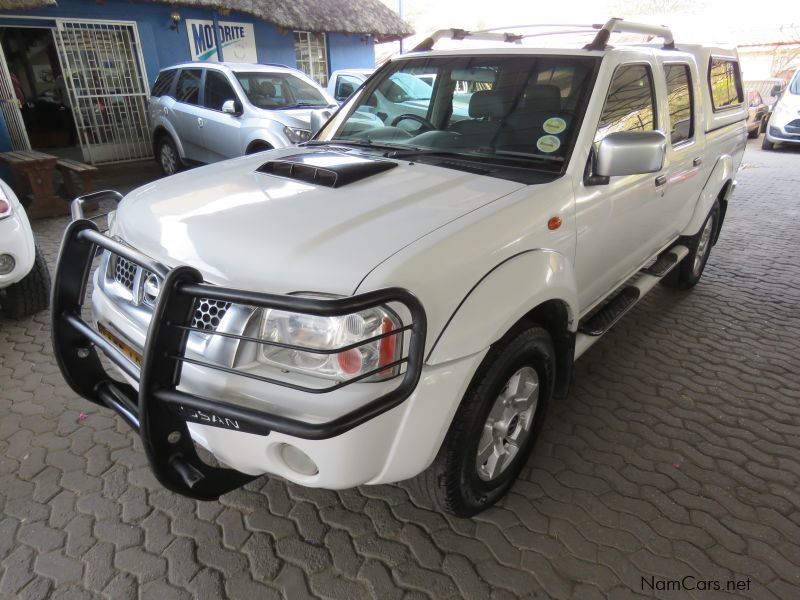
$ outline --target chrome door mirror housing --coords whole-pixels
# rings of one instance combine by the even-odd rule
[[[667,139],[665,135],[658,131],[641,132],[637,131],[609,133],[599,144],[594,172],[596,176],[605,177],[622,176],[657,172],[661,170],[665,161]]]
[[[236,100],[231,99],[223,102],[221,109],[223,113],[230,114],[234,116],[238,116],[242,114],[242,108],[240,103]]]

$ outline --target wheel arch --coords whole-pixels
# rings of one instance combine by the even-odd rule
[[[686,226],[681,232],[681,236],[688,237],[696,235],[704,223],[715,201],[720,201],[720,219],[714,237],[714,244],[719,235],[729,199],[736,185],[735,178],[735,161],[732,155],[727,154],[720,157],[716,164],[699,197],[691,218]]]
[[[536,249],[512,256],[496,266],[479,280],[461,301],[432,344],[426,360],[427,364],[439,364],[482,351],[521,328],[534,324],[541,326],[551,334],[556,351],[556,394],[565,395],[572,365],[578,310],[576,285],[571,261],[563,255],[552,250]]]
[[[253,153],[267,150],[274,149],[274,146],[267,141],[262,139],[254,139],[249,142],[245,150],[245,156]]]
[[[159,122],[153,130],[152,137],[152,147],[154,156],[158,161],[158,144],[162,137],[167,136],[169,137],[175,146],[181,159],[185,159],[186,156],[180,139],[168,123]]]

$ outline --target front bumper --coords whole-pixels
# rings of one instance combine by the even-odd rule
[[[258,458],[237,456],[257,448],[267,456],[289,441],[310,448],[313,442],[349,436],[348,452],[371,453],[370,442],[376,434],[391,441],[403,413],[395,411],[417,388],[422,372],[426,324],[425,312],[414,295],[400,288],[388,288],[341,299],[321,299],[256,293],[207,285],[198,271],[187,266],[169,269],[130,248],[101,234],[90,220],[76,220],[67,227],[58,260],[51,308],[54,355],[65,379],[74,392],[95,403],[112,408],[141,435],[148,460],[157,478],[168,489],[194,498],[213,499],[244,484],[264,471]],[[186,364],[255,380],[262,386],[280,386],[304,394],[327,394],[341,389],[373,374],[369,373],[322,388],[313,388],[282,380],[248,374],[188,357],[186,349],[196,302],[200,298],[324,316],[340,316],[390,302],[402,304],[411,316],[411,323],[381,336],[407,332],[410,338],[407,350],[395,363],[402,368],[398,385],[343,415],[324,422],[310,422],[274,412],[185,391],[181,378]],[[140,367],[81,316],[93,260],[100,250],[107,250],[159,276],[163,280],[145,341]],[[234,431],[186,422],[188,413],[199,414],[240,423],[242,431]],[[249,472],[208,465],[199,458],[192,442],[193,437],[228,464],[239,464]],[[97,354],[98,347],[129,380],[123,384],[107,374]],[[384,468],[377,463],[364,471],[373,480]],[[363,482],[340,477],[338,488]],[[325,481],[298,480],[303,483],[325,485]],[[321,457],[318,446],[314,454]]]

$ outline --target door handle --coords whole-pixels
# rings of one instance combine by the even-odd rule
[[[202,118],[198,118],[197,120],[198,126],[202,128],[204,125],[204,121]]]
[[[695,166],[701,166],[703,161],[701,157],[696,157],[695,159],[694,157],[693,164]]]
[[[666,184],[667,180],[667,179],[666,175],[661,175],[655,178],[655,185],[656,187],[660,187]]]

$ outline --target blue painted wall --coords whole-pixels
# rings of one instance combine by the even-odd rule
[[[160,69],[191,58],[185,19],[212,20],[212,11],[196,8],[163,4],[139,3],[123,0],[107,0],[101,4],[94,0],[58,0],[58,6],[35,9],[0,11],[0,26],[30,26],[53,27],[55,21],[34,19],[10,19],[9,15],[33,17],[136,21],[138,28],[147,77],[152,85]],[[219,20],[253,23],[257,47],[258,61],[262,63],[277,63],[295,67],[296,63],[292,32],[282,33],[272,24],[241,13],[232,12]],[[374,66],[374,47],[371,40],[366,40],[359,34],[328,33],[329,70]],[[0,123],[0,151],[11,149],[3,123]],[[182,16],[177,30],[170,29],[170,14],[175,10]]]

